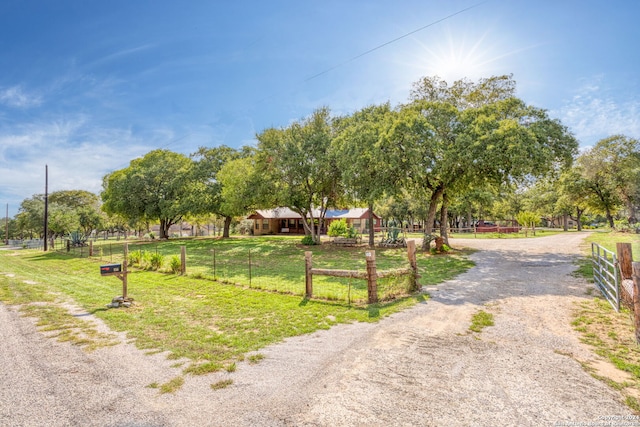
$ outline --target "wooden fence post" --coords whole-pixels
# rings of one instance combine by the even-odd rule
[[[631,243],[616,243],[617,254],[621,279],[631,279],[632,275],[632,264],[633,260],[632,253],[632,247]]]
[[[378,302],[377,285],[377,275],[375,257],[375,251],[371,250],[365,253],[366,255],[367,283],[368,281],[368,303],[370,304]]]
[[[418,274],[416,254],[416,244],[414,239],[412,239],[407,241],[407,254],[410,265],[412,271],[411,284],[411,290],[418,290]]]
[[[122,274],[123,290],[122,294],[123,301],[127,301],[128,283],[127,278],[128,274],[128,270],[127,266],[128,262],[128,243],[125,242],[124,247],[124,251],[123,270]]]
[[[93,257],[93,241],[90,240],[89,243],[89,257]]]
[[[186,246],[181,246],[181,275],[184,275],[186,272]]]
[[[634,321],[636,340],[637,343],[640,344],[640,262],[632,262],[632,273],[634,293],[633,297],[634,309]]]
[[[306,290],[305,294],[306,298],[311,298],[313,293],[312,274],[312,251],[305,251],[305,278]]]

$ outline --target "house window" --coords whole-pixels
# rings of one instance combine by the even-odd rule
[[[263,230],[268,230],[269,228],[269,220],[267,219],[263,219]]]
[[[362,227],[361,226],[361,220],[359,219],[354,219],[353,222],[353,227],[358,228]]]
[[[255,224],[255,228],[257,231],[260,227],[260,225],[258,221],[256,219]]]
[[[294,219],[290,219],[288,220],[289,228],[293,229],[296,228],[296,220]]]

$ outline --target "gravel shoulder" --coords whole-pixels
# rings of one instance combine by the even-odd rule
[[[259,425],[264,426],[303,425],[430,425],[529,426],[552,425],[561,422],[599,422],[606,416],[627,416],[633,413],[621,403],[621,395],[585,372],[579,362],[606,364],[581,343],[569,324],[574,303],[585,298],[591,285],[571,276],[584,233],[567,233],[536,239],[452,240],[452,246],[482,249],[472,256],[476,266],[456,279],[428,289],[432,299],[374,324],[339,325],[328,330],[290,339],[260,351],[267,357],[258,364],[240,363],[236,372],[186,378],[185,386],[175,394],[162,395],[146,386],[153,382],[162,383],[181,374],[163,355],[145,355],[123,339],[122,344],[87,353],[76,347],[49,339],[35,330],[32,320],[20,317],[14,308],[0,305],[0,383],[0,426],[132,426]],[[493,313],[496,325],[477,333],[468,333],[472,315],[480,309]],[[233,379],[232,386],[214,391],[209,385],[223,379]]]

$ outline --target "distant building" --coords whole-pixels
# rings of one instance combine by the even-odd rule
[[[304,234],[305,232],[301,215],[285,207],[274,208],[276,209],[264,210],[258,210],[246,218],[254,221],[253,230],[253,235],[278,234]],[[365,208],[353,208],[346,210],[327,210],[321,229],[321,234],[326,233],[329,225],[333,220],[345,219],[348,225],[353,226],[358,232],[362,233],[368,230],[369,209]],[[379,231],[381,223],[380,217],[374,213],[373,215],[374,223],[374,230]],[[314,216],[319,216],[319,211]]]

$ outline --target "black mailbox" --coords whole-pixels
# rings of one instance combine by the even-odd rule
[[[122,272],[122,264],[110,264],[108,265],[104,265],[100,266],[100,271],[101,275],[111,275],[118,274]]]

